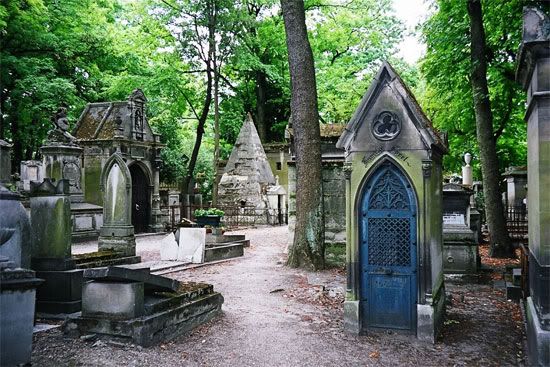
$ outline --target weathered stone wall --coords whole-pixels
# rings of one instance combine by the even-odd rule
[[[334,244],[345,245],[346,241],[345,195],[345,181],[342,169],[343,161],[334,160],[322,162],[323,193],[324,200],[325,226],[325,244]],[[293,243],[296,215],[296,168],[294,162],[289,162],[288,169],[288,176],[289,226],[289,244]]]

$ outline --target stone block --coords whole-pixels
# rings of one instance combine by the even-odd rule
[[[526,330],[528,345],[528,349],[529,365],[534,366],[550,366],[550,331],[542,328],[541,324],[531,297],[528,297],[525,307],[526,319]]]
[[[140,282],[112,282],[93,281],[84,283],[82,293],[82,317],[99,317],[107,319],[122,320],[138,317],[143,315],[144,311],[144,283]]]
[[[436,322],[435,318],[434,307],[430,305],[425,305],[417,304],[417,338],[422,341],[425,341],[431,343],[435,343],[436,331]]]
[[[93,223],[93,217],[91,216],[81,216],[79,217],[75,217],[74,226],[75,224],[75,230],[83,230],[92,229],[94,228]]]
[[[204,255],[206,239],[206,230],[203,228],[181,228],[177,230],[176,238],[179,245],[177,260],[180,261],[190,261],[194,263],[200,263],[204,262]]]
[[[222,260],[237,257],[243,256],[244,254],[243,243],[233,243],[235,244],[221,245],[213,245],[206,248],[204,252],[204,262],[209,262]]]
[[[158,244],[160,248],[160,254],[161,260],[166,261],[177,261],[179,247],[175,237],[174,233],[170,233],[164,237],[160,240]]]
[[[37,297],[36,308],[37,312],[52,314],[68,314],[80,311],[81,307],[82,283],[83,280],[82,275],[83,271],[78,269],[63,271],[36,271],[37,276],[46,281],[37,289]]]
[[[359,301],[344,301],[344,330],[350,333],[357,334],[361,333],[360,316],[360,312]]]
[[[178,291],[181,284],[179,281],[161,276],[150,274],[148,269],[131,269],[112,266],[114,267],[107,267],[87,269],[84,270],[84,277],[89,280],[112,281],[121,281],[126,282],[131,281],[144,283],[146,291]]]
[[[450,241],[445,241],[443,247],[443,269],[445,273],[470,274],[478,272],[479,254],[478,246],[476,244]]]

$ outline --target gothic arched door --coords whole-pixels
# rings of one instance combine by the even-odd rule
[[[361,302],[364,328],[400,329],[415,332],[416,327],[417,278],[416,255],[417,251],[416,236],[416,219],[417,213],[415,195],[410,183],[398,167],[387,161],[375,170],[366,183],[362,192],[359,223],[360,227],[361,285]]]
[[[133,164],[129,168],[132,180],[132,225],[133,223],[135,233],[146,232],[148,229],[150,214],[149,187],[147,178],[142,168],[137,164]]]

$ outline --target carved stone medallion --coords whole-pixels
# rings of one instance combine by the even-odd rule
[[[375,137],[379,140],[385,141],[394,139],[401,131],[401,123],[398,118],[394,113],[387,111],[383,111],[377,116],[373,122],[372,128],[372,132]]]

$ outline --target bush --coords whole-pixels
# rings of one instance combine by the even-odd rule
[[[220,216],[220,217],[224,216],[224,211],[217,208],[210,208],[206,209],[197,209],[194,211],[194,215],[195,217],[199,217],[211,215]]]

